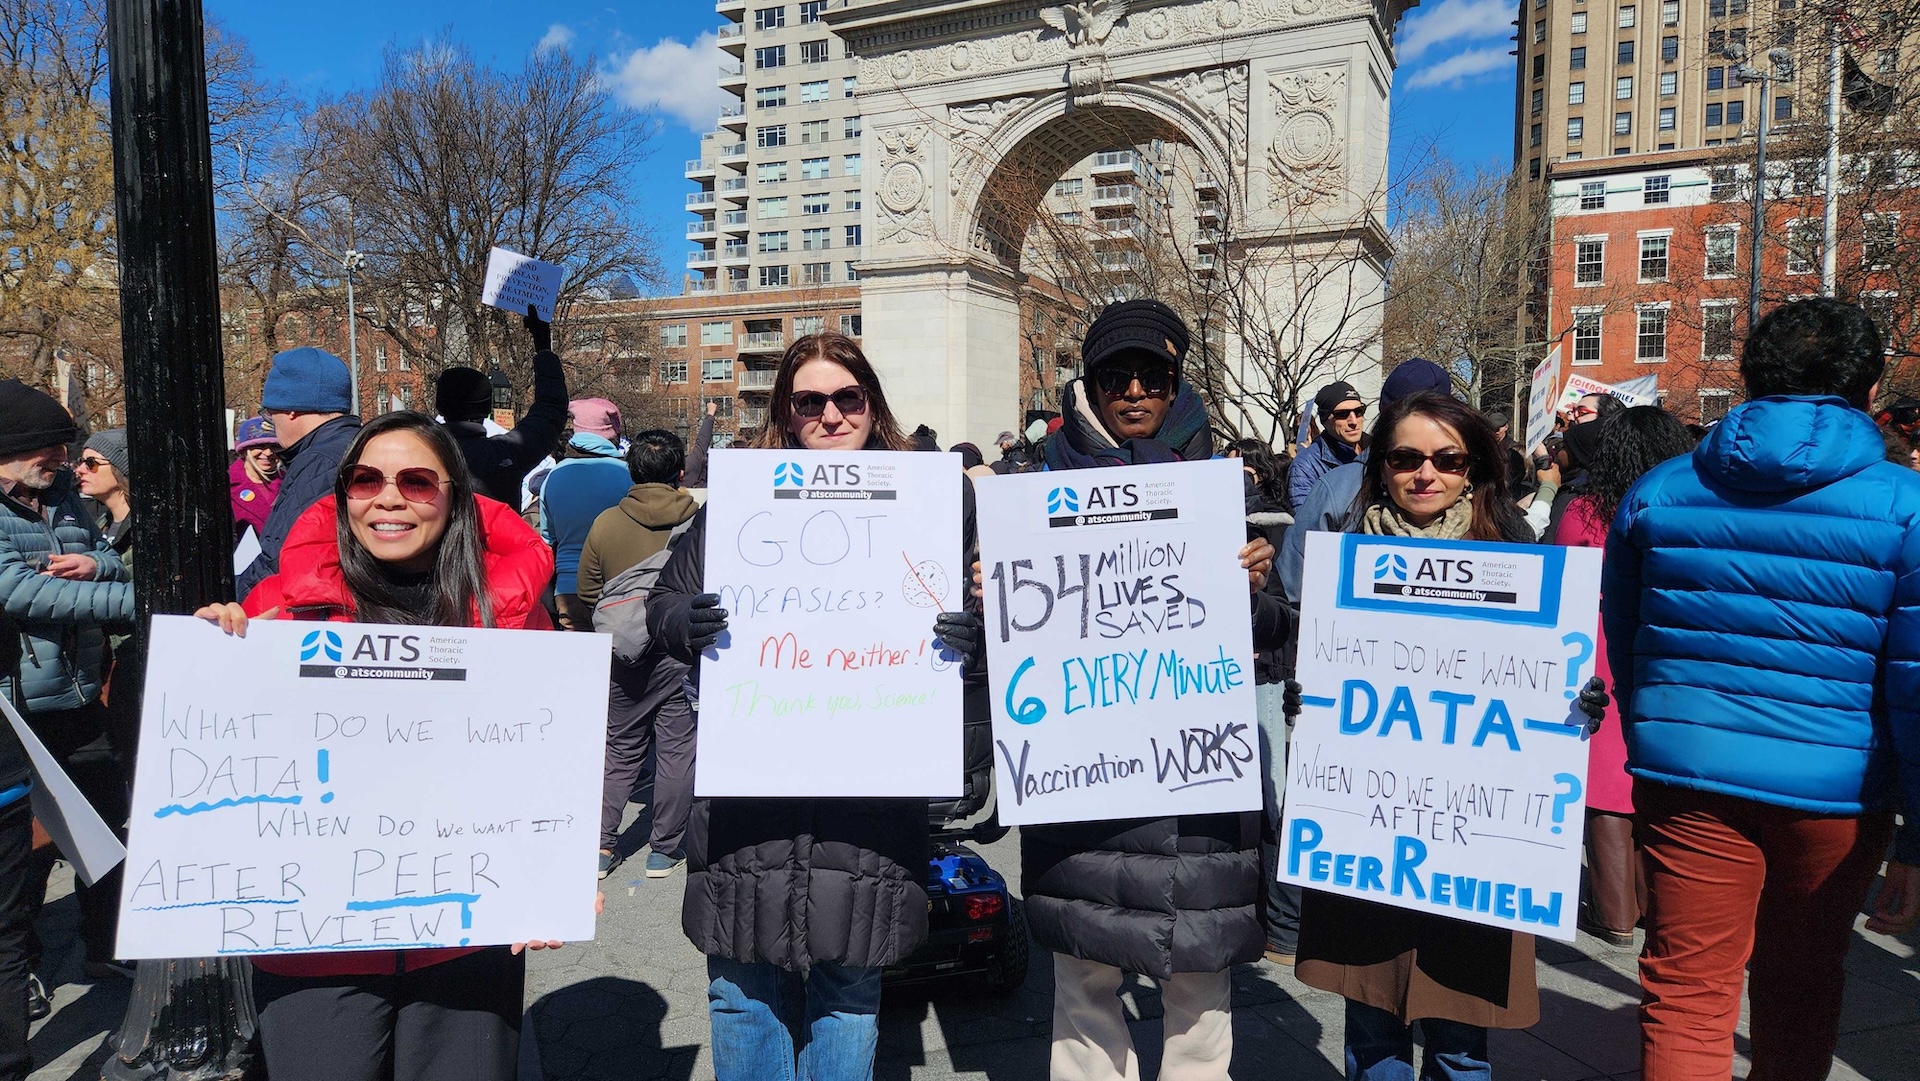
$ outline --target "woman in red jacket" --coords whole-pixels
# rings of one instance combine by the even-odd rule
[[[537,534],[506,505],[476,496],[463,458],[446,430],[422,414],[396,411],[366,424],[348,450],[336,476],[333,499],[315,504],[295,523],[282,549],[279,574],[262,581],[241,604],[213,604],[195,614],[242,635],[249,619],[283,618],[419,625],[552,629],[539,597],[553,573],[553,556]],[[537,942],[497,947],[262,956],[255,959],[255,992],[267,1069],[275,1081],[509,1081],[516,1076],[525,966],[522,949],[561,945]]]

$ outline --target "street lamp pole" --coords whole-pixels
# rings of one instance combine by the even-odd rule
[[[1758,116],[1752,215],[1752,241],[1750,247],[1750,277],[1748,289],[1748,333],[1756,326],[1760,320],[1763,245],[1766,227],[1765,202],[1766,157],[1771,84],[1776,68],[1791,63],[1791,56],[1784,48],[1774,48],[1767,53],[1769,65],[1765,71],[1749,63],[1741,62],[1734,72],[1741,84],[1758,83],[1761,89]],[[1731,48],[1726,51],[1730,59],[1743,61],[1744,51],[1737,52]]]
[[[1822,294],[1829,297],[1836,295],[1838,196],[1840,184],[1840,128],[1842,113],[1842,74],[1843,58],[1840,19],[1843,12],[1839,4],[1829,7],[1830,20],[1829,77],[1827,109],[1826,152],[1826,194],[1823,211]]]

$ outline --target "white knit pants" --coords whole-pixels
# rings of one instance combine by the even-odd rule
[[[1051,1081],[1140,1081],[1139,1063],[1117,992],[1125,975],[1121,969],[1060,954],[1054,954],[1055,994],[1050,1069]],[[1205,973],[1183,973],[1159,982],[1163,1007],[1164,1048],[1158,1081],[1228,1081],[1232,1047],[1231,986],[1228,971]]]

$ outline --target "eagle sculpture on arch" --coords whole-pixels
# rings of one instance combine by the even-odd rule
[[[1098,48],[1104,44],[1118,22],[1127,12],[1131,0],[1082,0],[1059,6],[1042,8],[1038,13],[1043,22],[1067,37],[1069,45],[1076,49],[1091,46]]]

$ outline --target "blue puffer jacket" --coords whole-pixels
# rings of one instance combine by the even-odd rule
[[[1623,716],[1629,719],[1629,771],[1637,778],[1816,813],[1854,814],[1896,806],[1896,742],[1907,761],[1907,792],[1920,794],[1920,474],[1886,461],[1883,440],[1868,416],[1836,397],[1772,397],[1732,410],[1693,454],[1655,467],[1628,493],[1608,538],[1603,576],[1603,619]]]

